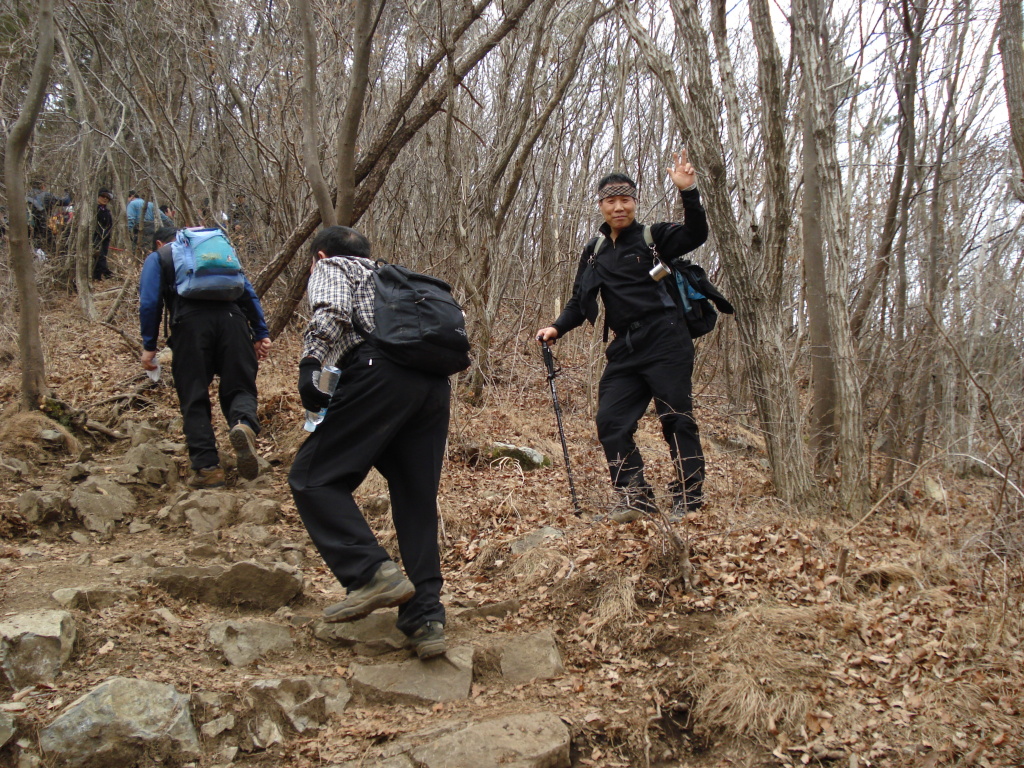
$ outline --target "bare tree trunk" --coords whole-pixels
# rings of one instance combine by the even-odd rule
[[[60,43],[76,95],[76,104],[80,119],[78,169],[79,179],[75,223],[76,230],[74,252],[76,285],[80,307],[85,317],[92,321],[97,319],[90,280],[93,260],[92,233],[95,222],[89,214],[94,190],[90,178],[92,165],[95,161],[94,155],[96,119],[97,109],[86,88],[74,57],[63,34],[57,29],[56,36]]]
[[[302,123],[303,159],[307,178],[324,224],[330,226],[337,223],[330,191],[321,169],[318,145],[319,145],[318,116],[320,112],[317,96],[317,76],[318,58],[315,26],[309,0],[297,0],[297,8],[302,29],[305,56],[303,70],[303,88],[302,93],[304,114]]]
[[[836,405],[835,400],[835,363],[832,354],[832,340],[828,319],[824,240],[821,227],[822,205],[819,169],[813,131],[814,121],[809,99],[805,96],[803,110],[803,192],[801,213],[804,267],[812,378],[811,433],[814,448],[816,469],[823,477],[831,477],[835,470]]]
[[[25,204],[25,156],[45,95],[55,48],[54,35],[53,0],[40,0],[37,28],[38,40],[32,74],[20,112],[7,138],[4,173],[9,207],[9,242],[11,262],[16,281],[19,304],[19,347],[22,369],[21,408],[28,410],[38,409],[47,391],[44,360],[40,330],[39,297],[35,279],[34,261],[28,235],[28,224]]]
[[[349,81],[349,93],[340,127],[338,141],[337,197],[335,213],[337,222],[348,227],[354,223],[356,145],[368,83],[368,70],[374,30],[382,12],[385,0],[381,0],[375,14],[374,3],[367,0],[356,3],[356,19],[353,37],[353,61]]]
[[[436,52],[418,69],[410,84],[397,101],[391,114],[355,167],[355,182],[359,189],[354,201],[350,225],[354,225],[372,202],[382,186],[393,163],[401,151],[423,126],[440,110],[448,95],[451,86],[439,87],[424,97],[418,108],[412,112],[413,101],[429,80],[429,76],[443,58],[443,53]],[[505,7],[505,15],[476,46],[459,59],[452,75],[454,85],[458,85],[475,66],[513,29],[535,0],[519,0],[518,4]],[[289,237],[258,281],[257,292],[261,296],[294,258],[295,252],[320,223],[319,211],[307,215]],[[296,274],[267,324],[274,339],[290,320],[305,291],[304,277]],[[452,45],[464,34],[489,4],[489,0],[482,0],[478,4],[469,8],[453,34]]]
[[[1007,108],[1009,113],[1011,136],[1018,162],[1017,170],[1021,175],[1014,180],[1013,188],[1018,199],[1024,201],[1024,23],[1021,0],[1001,0],[1000,5],[999,32],[999,48],[1003,63],[1004,85]]]
[[[889,190],[889,197],[877,255],[861,286],[851,320],[851,332],[855,339],[859,339],[878,286],[887,274],[890,266],[893,246],[900,221],[905,222],[913,190],[917,182],[916,147],[916,100],[918,84],[918,72],[923,42],[922,32],[928,10],[926,2],[912,3],[908,0],[902,0],[902,28],[906,37],[906,53],[897,72],[897,95],[899,106],[899,127],[896,164]]]

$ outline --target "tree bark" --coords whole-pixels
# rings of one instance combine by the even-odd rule
[[[307,179],[322,220],[325,225],[330,226],[337,223],[330,191],[320,166],[318,119],[320,111],[317,95],[317,79],[318,57],[315,26],[309,0],[297,0],[297,9],[301,22],[305,57],[303,67],[303,88],[302,92],[303,106],[302,134],[303,142],[303,160]]]
[[[848,217],[842,196],[842,181],[836,147],[835,108],[830,94],[835,85],[830,75],[833,48],[827,41],[824,23],[818,21],[817,0],[797,0],[793,7],[796,26],[796,47],[804,79],[804,95],[820,178],[822,210],[822,232],[826,234],[828,249],[825,264],[826,305],[832,357],[835,365],[835,415],[840,473],[840,501],[847,510],[856,512],[866,499],[866,467],[859,374],[849,321],[848,278],[850,259]]]
[[[1018,161],[1018,175],[1013,184],[1015,193],[1020,200],[1024,201],[1024,23],[1021,0],[1001,0],[1000,5],[999,30],[999,48],[1002,59],[1006,100],[1009,116],[1011,137]]]
[[[368,69],[374,31],[384,6],[383,0],[375,11],[375,4],[367,0],[355,3],[356,17],[353,39],[353,61],[349,81],[349,93],[340,127],[337,146],[337,196],[335,214],[337,223],[350,227],[354,222],[354,203],[356,190],[355,169],[357,140],[368,86]]]
[[[34,260],[28,235],[28,223],[25,204],[25,155],[46,93],[55,46],[53,0],[40,0],[37,27],[38,40],[32,74],[20,112],[6,140],[5,179],[9,204],[9,236],[10,258],[16,282],[19,302],[19,347],[22,368],[21,387],[21,407],[27,410],[40,409],[43,397],[48,393],[40,328],[39,296],[35,278]]]

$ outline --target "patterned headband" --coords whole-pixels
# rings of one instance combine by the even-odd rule
[[[620,196],[632,197],[635,201],[638,196],[638,192],[635,186],[631,184],[622,182],[624,183],[611,183],[607,184],[599,190],[598,195],[599,201],[607,197]]]

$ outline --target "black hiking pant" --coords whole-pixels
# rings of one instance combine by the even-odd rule
[[[209,389],[215,375],[219,377],[219,402],[229,427],[243,421],[258,433],[256,374],[258,365],[248,321],[234,301],[215,305],[189,309],[176,314],[172,323],[169,343],[173,351],[172,373],[183,419],[183,426],[192,468],[196,470],[220,464],[212,421],[212,410]]]
[[[410,635],[427,621],[445,621],[445,613],[439,597],[443,583],[439,555],[437,496],[449,421],[450,385],[447,378],[398,366],[364,342],[341,363],[342,373],[325,418],[297,452],[288,479],[302,521],[325,562],[345,589],[352,590],[367,584],[380,564],[389,558],[353,499],[353,493],[373,467],[388,481],[391,509],[403,566],[416,591],[414,597],[399,608],[397,628]]]
[[[694,347],[683,319],[674,310],[651,315],[616,336],[606,350],[607,364],[599,386],[597,429],[609,466],[613,485],[617,487],[646,486],[643,459],[634,440],[638,424],[653,399],[679,480],[689,501],[698,501],[701,497],[705,466],[698,427],[693,415],[692,382]]]

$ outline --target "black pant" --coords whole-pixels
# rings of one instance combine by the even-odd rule
[[[328,567],[347,590],[366,584],[381,563],[389,559],[351,495],[374,466],[387,480],[400,553],[405,572],[417,589],[413,598],[399,608],[398,628],[408,635],[430,620],[445,622],[445,612],[440,600],[442,580],[438,542],[437,496],[449,420],[450,386],[447,378],[397,366],[364,343],[343,362],[341,378],[323,421],[297,452],[288,478],[302,522]]]
[[[183,420],[183,427],[193,470],[219,464],[216,440],[211,422],[212,412],[209,388],[215,375],[219,376],[219,398],[221,409],[230,427],[243,421],[259,433],[256,379],[258,364],[248,322],[240,309],[232,302],[224,302],[222,306],[207,307],[177,314],[172,324],[170,342],[173,352],[172,372]]]
[[[674,311],[650,316],[637,328],[616,336],[605,352],[608,362],[600,383],[597,422],[598,435],[605,452],[614,486],[621,487],[645,485],[643,460],[634,440],[638,423],[653,398],[679,479],[683,484],[687,497],[699,497],[704,479],[704,459],[692,406],[693,343],[682,319]]]
[[[99,280],[112,274],[109,268],[107,259],[109,250],[110,236],[108,233],[105,237],[98,238],[94,237],[93,241],[94,257],[94,264],[92,274],[93,280]]]

